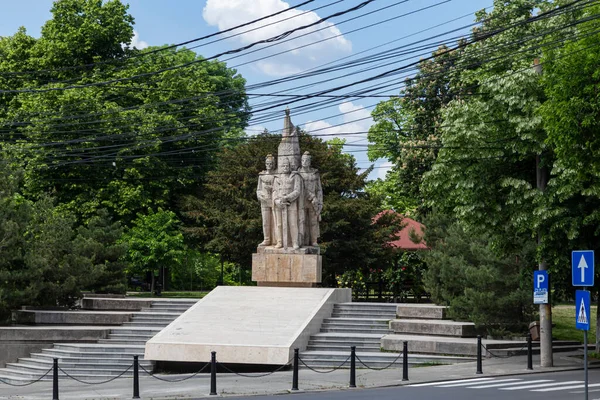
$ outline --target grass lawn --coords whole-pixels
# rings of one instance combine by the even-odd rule
[[[173,291],[174,292],[167,291],[163,291],[161,296],[157,296],[149,292],[133,292],[129,291],[131,292],[127,292],[127,296],[130,297],[153,298],[159,299],[162,298],[203,298],[209,292],[203,291],[186,292],[184,291],[179,292]]]
[[[561,305],[559,306],[554,306],[552,310],[552,322],[555,325],[552,330],[553,338],[560,340],[575,340],[583,343],[583,331],[575,329],[575,305]],[[588,343],[595,343],[596,333],[596,320],[597,306],[591,306],[591,320],[590,329],[588,333]]]

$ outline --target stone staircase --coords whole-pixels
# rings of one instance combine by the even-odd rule
[[[15,363],[7,363],[6,368],[0,369],[0,379],[10,383],[22,383],[37,379],[45,373],[52,367],[54,358],[58,358],[60,368],[73,377],[87,381],[102,381],[123,373],[133,362],[133,355],[139,356],[139,364],[151,372],[154,363],[144,360],[145,343],[190,307],[195,304],[197,300],[178,299],[169,301],[163,300],[152,301],[151,307],[142,309],[138,312],[134,312],[130,321],[110,329],[107,339],[101,339],[96,343],[55,343],[52,348],[44,349],[38,353],[32,353],[29,357],[21,358]],[[129,369],[124,376],[129,376],[133,374],[133,369]],[[52,380],[51,372],[42,380]],[[59,370],[59,375],[64,376],[63,372]]]
[[[394,367],[402,367],[402,358],[399,351],[385,352],[381,350],[381,341],[384,336],[394,333],[389,327],[390,321],[396,319],[397,304],[385,303],[335,303],[331,318],[324,319],[320,332],[310,337],[306,351],[301,352],[300,356],[304,363],[312,368],[332,368],[340,365],[349,357],[351,346],[356,346],[356,353],[358,358],[369,367],[380,368],[385,367],[394,362]],[[409,364],[438,363],[452,363],[466,360],[455,357],[436,356],[409,354]],[[356,364],[358,368],[365,368],[357,359]],[[349,361],[341,368],[350,368]]]

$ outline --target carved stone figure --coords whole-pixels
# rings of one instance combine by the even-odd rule
[[[292,172],[289,158],[280,158],[283,164],[279,166],[281,173],[275,177],[273,185],[273,197],[276,225],[276,248],[287,248],[290,240],[294,250],[300,247],[298,220],[299,202],[302,195],[303,185],[301,176],[296,172]]]
[[[278,152],[277,152],[279,172],[281,173],[281,166],[284,159],[288,159],[292,167],[292,171],[294,171],[299,167],[301,154],[299,144],[299,129],[292,124],[290,116],[290,110],[286,108],[285,112],[284,125],[282,133],[282,139],[278,147]]]
[[[300,215],[300,221],[301,227],[300,232],[302,240],[301,244],[304,246],[318,246],[317,240],[320,235],[319,224],[321,217],[321,213],[323,206],[323,195],[319,172],[311,166],[312,157],[309,152],[305,152],[302,157],[301,162],[301,167],[297,172],[302,176],[304,185],[303,190],[304,194],[303,208]]]
[[[265,164],[266,170],[259,173],[259,176],[257,188],[257,197],[261,204],[262,222],[264,241],[258,245],[260,246],[268,246],[272,243],[274,234],[273,229],[273,184],[275,176],[274,169],[274,157],[270,154],[268,154],[265,160]]]

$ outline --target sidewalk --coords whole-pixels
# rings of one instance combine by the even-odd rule
[[[450,365],[409,368],[409,382],[402,382],[402,369],[390,369],[379,371],[363,369],[356,369],[356,389],[348,389],[350,370],[342,369],[329,373],[319,373],[304,369],[299,370],[299,392],[330,390],[354,390],[365,388],[393,386],[446,380],[530,373],[551,372],[583,368],[583,360],[572,356],[583,355],[582,351],[567,353],[554,353],[554,368],[539,368],[539,356],[533,356],[533,371],[528,371],[526,356],[516,356],[508,358],[489,358],[483,360],[483,375],[476,375],[476,363],[472,362]],[[292,369],[265,376],[259,373],[247,375],[256,377],[244,377],[232,374],[217,373],[217,392],[219,396],[269,395],[291,393]],[[140,372],[140,397],[144,399],[207,398],[210,392],[210,374],[202,374],[181,382],[164,382]],[[89,385],[63,378],[59,382],[60,400],[107,399],[132,399],[132,377],[115,380],[107,384]],[[52,397],[52,382],[39,382],[32,385],[23,387],[12,387],[0,382],[0,399],[48,399]],[[160,375],[161,378],[176,380],[190,375]]]

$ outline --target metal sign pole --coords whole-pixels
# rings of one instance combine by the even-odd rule
[[[588,332],[589,331],[585,330],[583,331],[584,335],[584,372],[585,380],[584,378],[585,384],[585,395],[584,400],[588,400],[588,360],[587,362],[588,356]],[[588,315],[588,322],[591,322],[591,316]],[[583,290],[587,291],[587,287]]]

